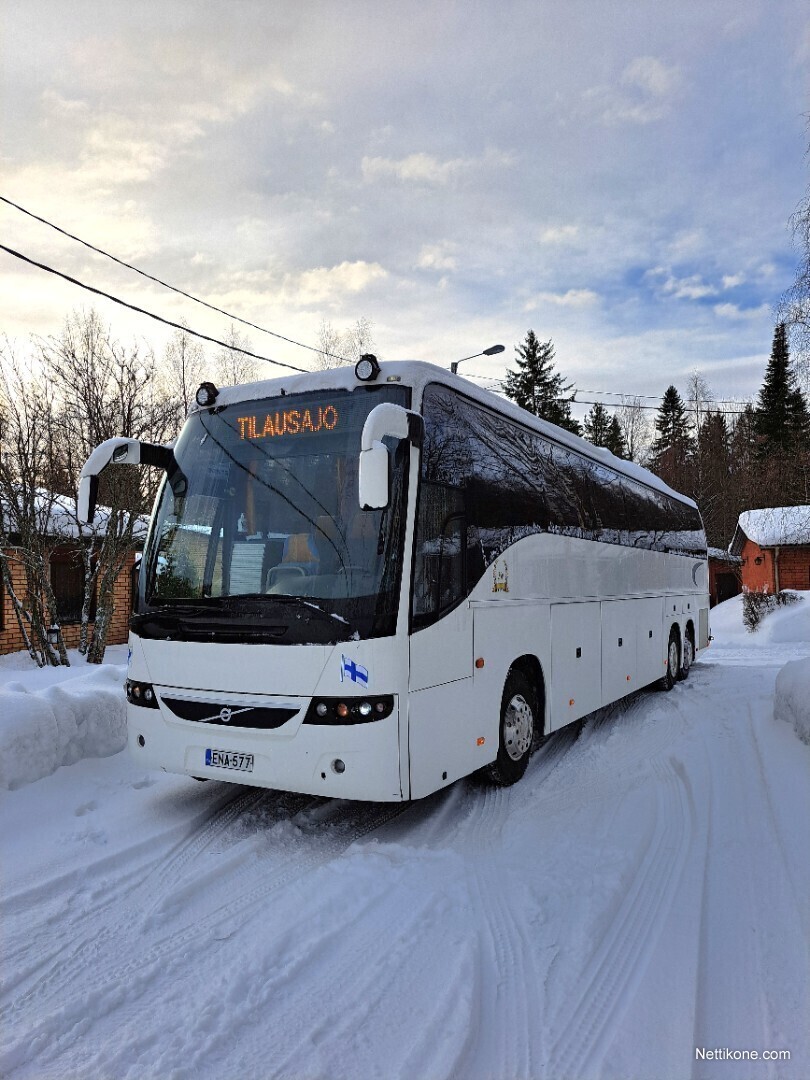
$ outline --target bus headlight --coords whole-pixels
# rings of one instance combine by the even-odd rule
[[[384,696],[357,698],[316,698],[311,702],[304,720],[304,724],[337,725],[351,725],[371,722],[387,718],[394,710],[394,695],[382,695]]]
[[[158,709],[159,707],[156,695],[152,686],[146,683],[127,679],[125,686],[127,701],[131,704],[147,708]]]

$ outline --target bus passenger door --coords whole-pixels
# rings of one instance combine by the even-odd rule
[[[473,679],[473,636],[471,610],[466,595],[465,554],[466,531],[464,514],[452,512],[436,525],[436,536],[420,521],[415,547],[414,586],[414,628],[410,638],[409,717],[409,746],[411,797],[418,798],[448,784],[469,771],[464,762],[463,750],[469,740],[465,728],[469,726]]]

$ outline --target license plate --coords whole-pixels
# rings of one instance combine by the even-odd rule
[[[254,755],[236,752],[213,749],[205,749],[205,766],[219,767],[246,772],[252,772],[254,765]]]

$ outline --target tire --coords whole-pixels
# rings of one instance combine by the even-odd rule
[[[486,780],[497,786],[509,786],[517,782],[524,774],[532,751],[537,725],[537,700],[535,690],[530,680],[522,671],[513,669],[507,676],[502,698],[499,732],[499,747],[496,760],[484,769]]]
[[[687,680],[694,657],[694,646],[690,634],[687,632],[684,638],[680,665],[678,675],[678,680]]]
[[[681,663],[680,658],[681,652],[679,644],[679,637],[674,627],[670,633],[668,645],[666,673],[661,679],[659,683],[660,689],[667,692],[672,690],[679,675]]]

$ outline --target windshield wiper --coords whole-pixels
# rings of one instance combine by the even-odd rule
[[[265,599],[285,604],[292,604],[303,607],[310,611],[317,613],[326,618],[335,620],[348,628],[350,624],[345,618],[321,606],[308,597],[299,595],[282,593],[283,594],[268,594]]]

